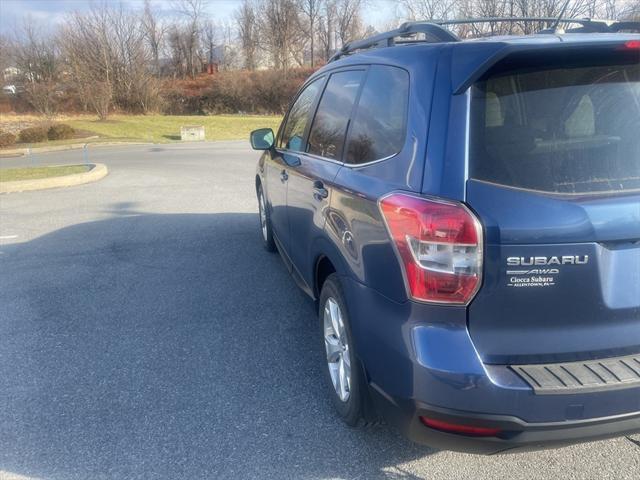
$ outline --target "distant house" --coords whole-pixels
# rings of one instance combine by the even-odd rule
[[[6,67],[2,72],[4,82],[5,81],[10,81],[15,79],[18,78],[21,72],[20,71],[17,67]]]
[[[202,73],[206,73],[211,75],[217,73],[219,70],[219,65],[224,63],[225,59],[225,45],[219,45],[213,47],[209,52],[208,62],[203,62],[202,67]]]
[[[211,63],[203,62],[202,67],[202,73],[205,73],[211,75],[212,75],[219,72],[219,67],[218,63]]]

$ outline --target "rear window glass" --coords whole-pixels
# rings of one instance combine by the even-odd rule
[[[345,162],[351,164],[359,164],[386,158],[398,154],[404,145],[408,98],[409,94],[409,77],[407,72],[399,68],[384,66],[372,66],[369,71],[361,94],[349,136]]]
[[[322,96],[310,131],[308,143],[308,152],[320,156],[331,159],[341,159],[345,137],[352,109],[362,81],[364,71],[344,71],[332,75],[329,80]]]
[[[478,179],[515,187],[558,193],[590,193],[633,190],[640,189],[640,64],[629,64],[550,69],[497,75],[473,86],[470,158],[471,177]]]

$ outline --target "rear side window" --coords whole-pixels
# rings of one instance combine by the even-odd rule
[[[640,188],[640,65],[636,63],[549,69],[506,74],[491,77],[473,87],[470,157],[470,171],[473,178],[516,187],[558,193],[575,194],[634,190]]]
[[[321,99],[311,128],[308,143],[308,152],[320,156],[331,159],[341,159],[347,129],[350,117],[362,80],[364,71],[354,71],[339,72],[331,75]]]
[[[311,109],[314,104],[322,84],[321,78],[306,86],[304,90],[299,95],[290,110],[278,144],[279,148],[295,151],[302,151],[305,130],[310,116]]]
[[[406,71],[396,67],[380,66],[372,66],[369,71],[358,104],[357,109],[350,132],[345,160],[349,164],[359,164],[382,159],[395,155],[401,150],[404,144],[406,135],[406,123],[409,89],[409,77]]]

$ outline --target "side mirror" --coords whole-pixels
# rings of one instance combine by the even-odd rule
[[[268,150],[273,147],[275,139],[274,133],[271,128],[263,128],[252,131],[250,135],[250,140],[252,148],[256,150]]]

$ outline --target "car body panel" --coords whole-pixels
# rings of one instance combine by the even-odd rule
[[[267,204],[273,229],[281,246],[288,251],[289,247],[289,221],[287,213],[287,183],[284,179],[288,166],[283,155],[275,150],[267,152],[267,157],[264,163],[264,184],[266,184],[267,198]]]
[[[529,423],[538,423],[606,417],[640,411],[640,388],[618,389],[603,392],[560,395],[535,395],[532,389],[506,365],[487,365],[482,362],[466,327],[466,307],[420,304],[416,302],[395,302],[369,287],[347,278],[342,283],[352,300],[349,313],[352,320],[352,328],[358,352],[365,364],[372,383],[393,401],[411,399],[418,400],[434,407],[449,408],[469,412],[512,416]]]
[[[640,351],[640,195],[590,198],[570,198],[508,188],[476,181],[468,181],[467,201],[483,221],[486,238],[485,247],[484,284],[469,309],[469,328],[476,347],[486,362],[504,364],[553,361],[604,357]],[[586,264],[542,264],[548,260],[561,262],[563,257],[586,259]],[[523,265],[509,266],[506,260],[511,257],[522,258]],[[549,279],[538,286],[528,284],[537,279]]]
[[[319,159],[307,154],[298,155],[299,163],[289,168],[287,212],[291,232],[290,253],[291,259],[307,285],[313,286],[315,270],[315,260],[311,254],[311,246],[314,239],[324,235],[324,228],[330,203],[334,188],[334,180],[341,166],[340,164]]]

